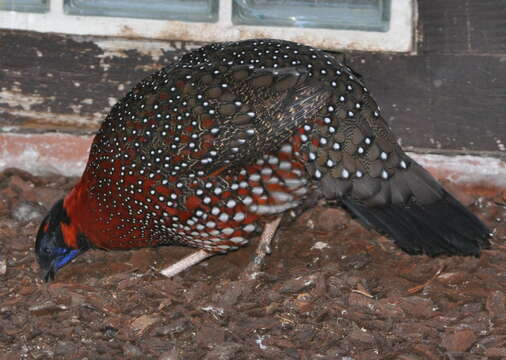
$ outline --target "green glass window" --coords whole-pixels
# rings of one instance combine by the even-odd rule
[[[0,10],[7,10],[25,12],[34,12],[39,13],[48,12],[49,8],[48,0],[0,0]]]
[[[64,6],[66,14],[81,15],[123,17],[153,19],[172,20],[202,22],[216,22],[218,18],[219,0],[124,0],[64,0]]]
[[[389,30],[390,10],[390,0],[233,0],[233,23],[239,25],[279,26],[288,27],[321,28],[353,30],[380,31],[385,32]]]

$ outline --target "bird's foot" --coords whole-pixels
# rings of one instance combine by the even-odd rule
[[[271,244],[281,220],[281,216],[266,224],[262,233],[260,239],[258,246],[256,250],[254,259],[248,265],[243,271],[240,277],[243,279],[248,280],[255,279],[258,274],[261,273],[261,269],[264,261],[265,256],[271,253]]]
[[[160,271],[161,274],[167,277],[171,277],[206,259],[214,255],[214,253],[210,253],[203,250],[199,250],[185,257],[179,261],[165,268]]]

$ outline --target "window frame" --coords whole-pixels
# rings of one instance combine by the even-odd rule
[[[252,38],[275,38],[299,42],[329,50],[351,50],[381,52],[392,52],[415,53],[416,48],[415,43],[417,20],[417,0],[391,0],[391,13],[389,30],[385,32],[350,30],[340,30],[312,28],[236,25],[232,24],[232,0],[220,0],[218,22],[214,23],[193,22],[117,17],[71,15],[64,12],[64,0],[49,0],[49,11],[45,13],[30,13],[10,11],[0,11],[0,28],[22,30],[92,36],[105,36],[167,40],[210,42],[233,41]]]

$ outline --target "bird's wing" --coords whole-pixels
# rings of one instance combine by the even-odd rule
[[[181,113],[189,115],[175,119],[169,117],[166,121],[167,132],[173,131],[172,136],[168,136],[166,143],[153,144],[140,150],[147,151],[156,146],[173,147],[173,164],[185,163],[184,171],[179,172],[180,178],[187,174],[201,172],[205,177],[227,168],[248,165],[263,155],[277,148],[292,135],[296,129],[315,116],[318,111],[324,106],[331,94],[329,87],[320,81],[311,78],[308,72],[302,68],[287,68],[279,69],[271,68],[259,69],[246,65],[220,66],[201,67],[191,69],[182,67],[170,69],[167,75],[169,82],[165,87],[172,97],[180,97],[178,102],[186,106],[185,112],[175,108],[173,113]],[[171,112],[170,106],[159,100],[163,90],[153,94],[146,94],[147,97],[153,96],[158,107],[164,107],[164,117]],[[157,136],[157,142],[163,141],[163,137]],[[157,82],[163,77],[157,75]],[[167,172],[173,169],[172,165]]]
[[[214,168],[231,164],[244,165],[277,148],[291,136],[295,130],[314,117],[319,110],[325,105],[330,95],[330,90],[324,84],[309,77],[307,71],[294,68],[285,68],[281,70],[271,69],[248,69],[248,67],[234,67],[226,77],[229,86],[227,91],[222,91],[221,99],[216,99],[216,106],[223,117],[222,122],[219,126],[219,132],[214,140],[214,145],[217,152]]]

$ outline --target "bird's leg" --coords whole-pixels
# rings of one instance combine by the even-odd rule
[[[179,261],[161,270],[160,273],[166,277],[170,277],[174,276],[179,273],[211,256],[215,255],[214,253],[210,253],[203,250],[199,250],[185,257]]]
[[[271,243],[282,218],[279,217],[265,225],[257,248],[255,253],[255,257],[243,272],[247,277],[252,278],[258,273],[266,255],[271,253]],[[171,277],[181,272],[211,256],[216,255],[213,253],[209,253],[202,249],[191,254],[177,262],[161,270],[160,273],[167,277]]]
[[[249,264],[243,272],[243,277],[254,279],[260,270],[261,266],[266,255],[271,253],[271,243],[282,218],[281,216],[266,224],[265,225],[262,233],[260,239],[258,246],[256,250],[254,259]]]

